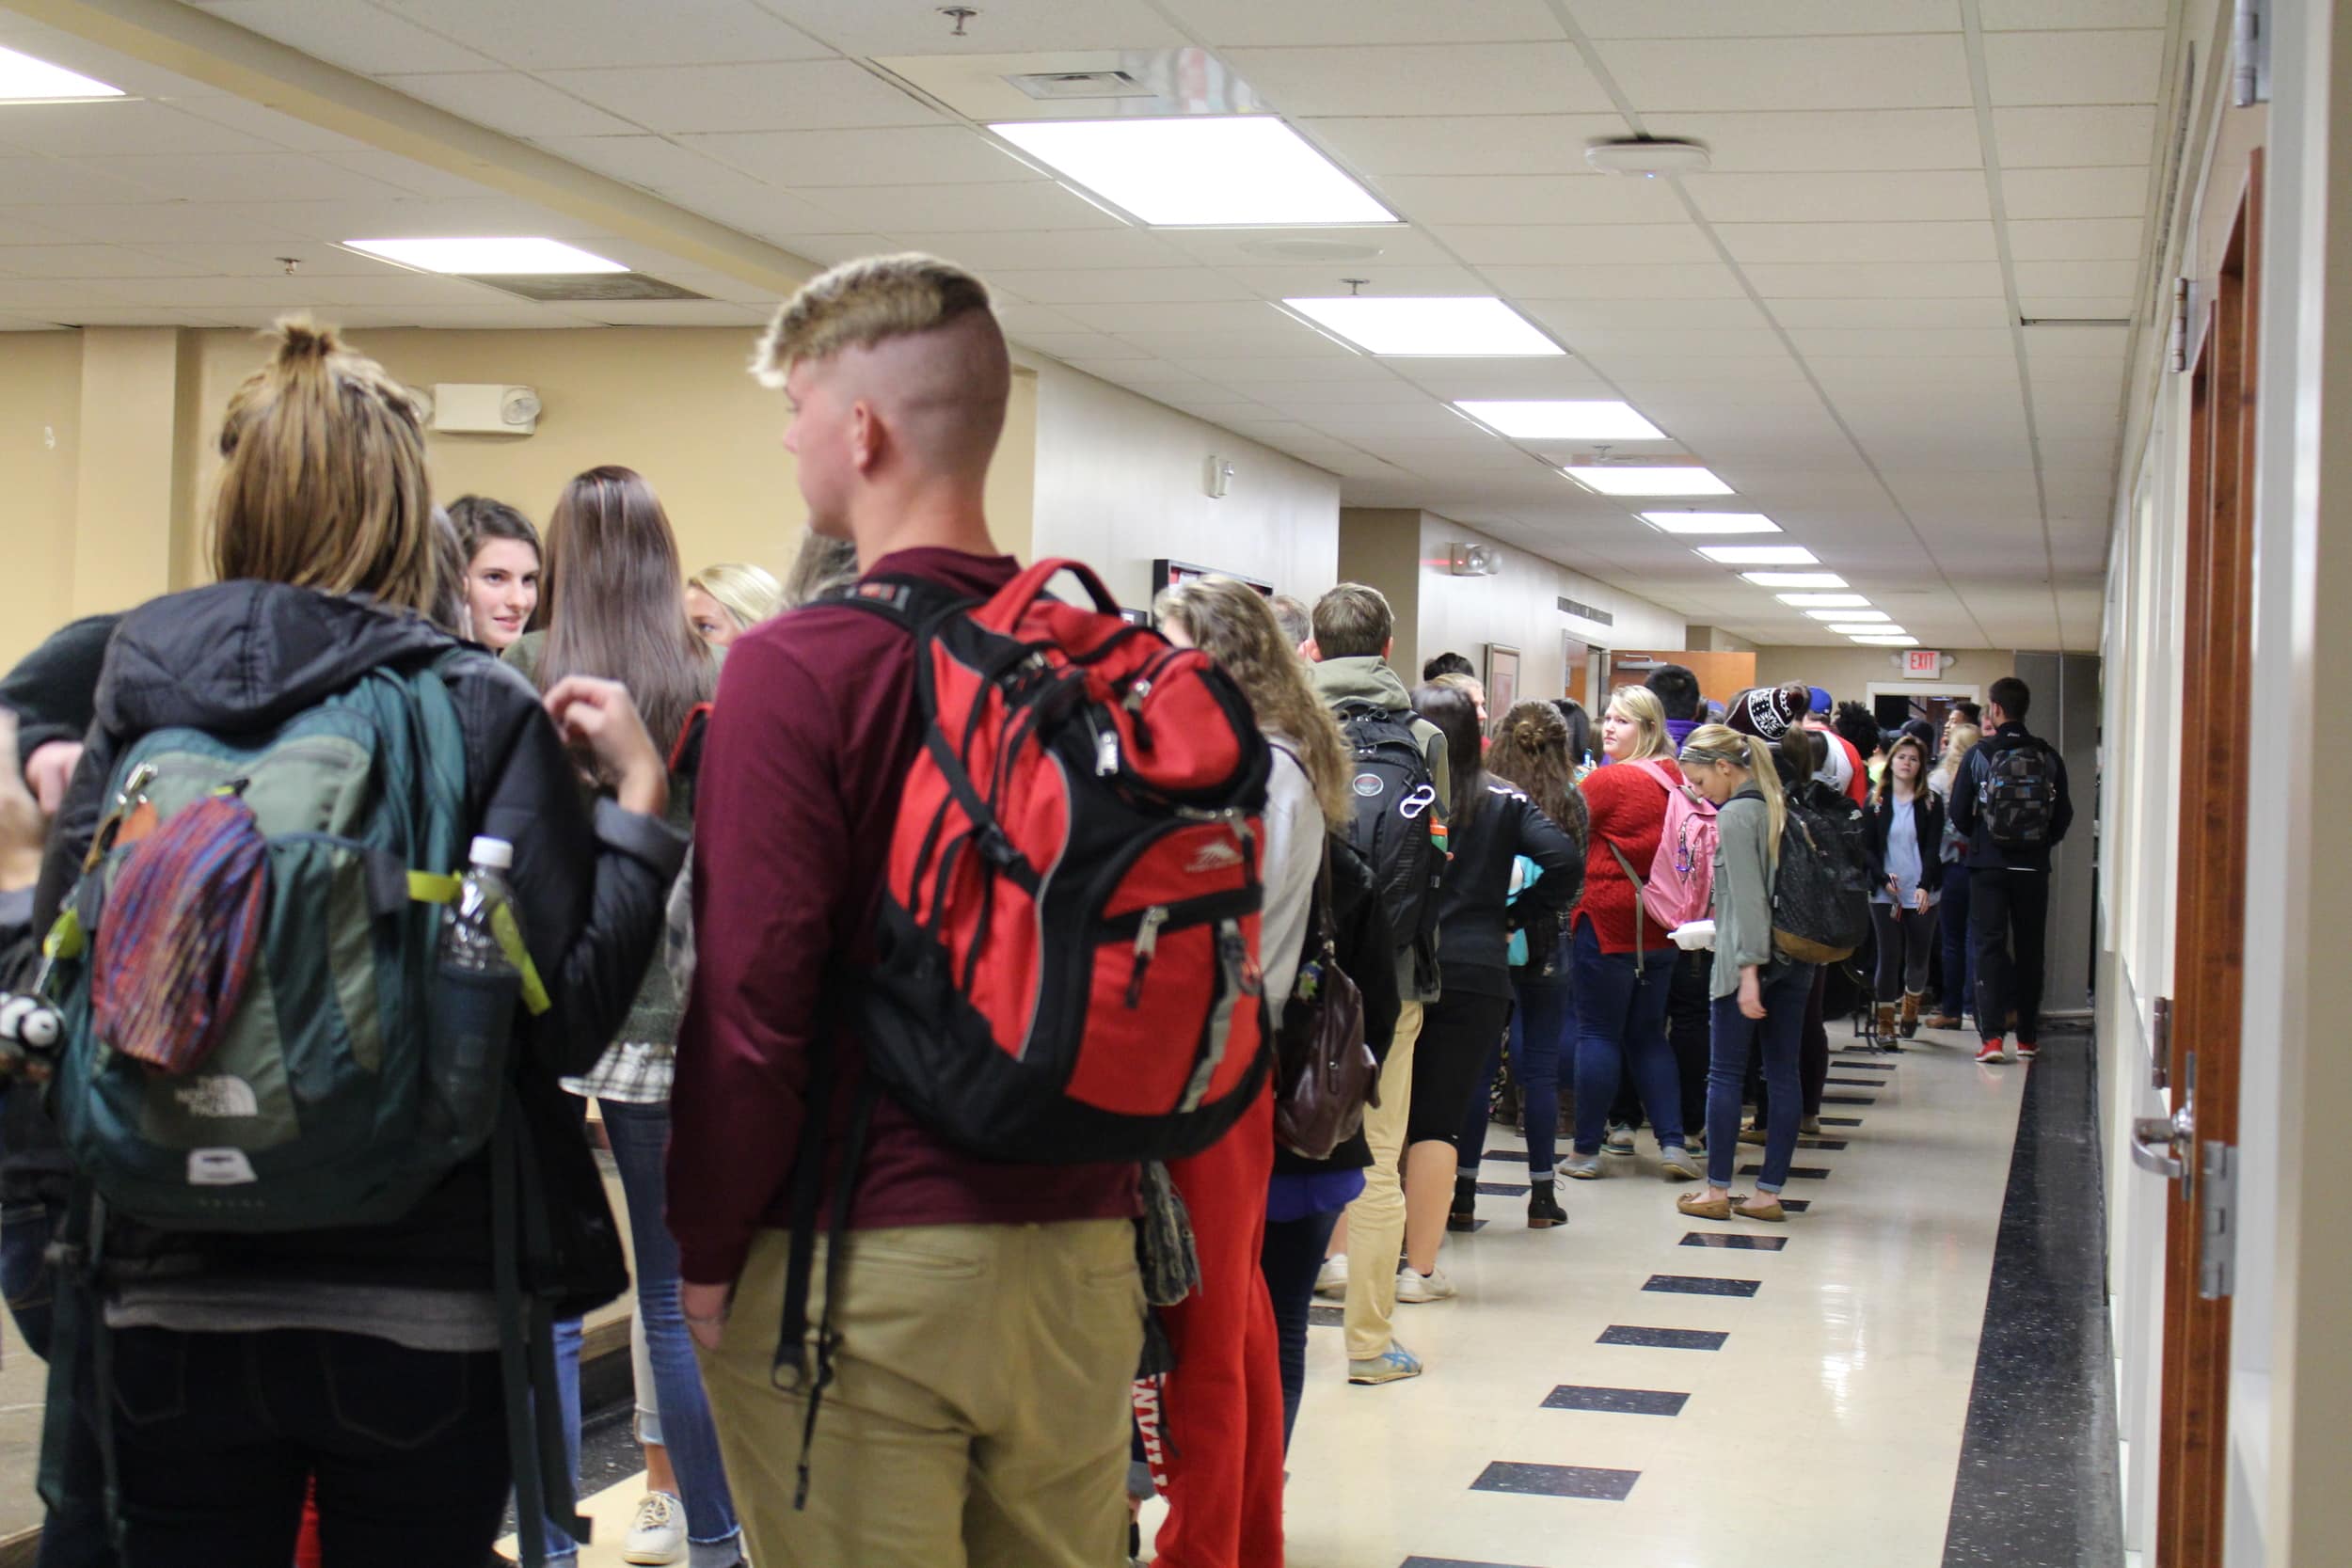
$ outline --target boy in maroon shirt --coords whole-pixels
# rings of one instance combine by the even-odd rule
[[[794,1508],[805,1398],[789,1364],[772,1378],[785,1286],[792,1166],[803,1137],[825,1137],[832,1178],[865,1059],[852,989],[870,961],[890,838],[905,776],[922,740],[912,637],[892,622],[844,605],[817,603],[754,628],[728,651],[697,789],[693,892],[698,962],[677,1052],[667,1216],[681,1251],[682,1308],[696,1338],[752,1560],[765,1568],[927,1568],[941,1561],[1026,1568],[1097,1568],[1122,1556],[1130,1386],[1141,1347],[1144,1304],[1134,1259],[1135,1166],[994,1164],[958,1153],[883,1096],[876,1109],[849,1223],[855,1233],[830,1314],[838,1343],[815,1433],[807,1507]],[[792,415],[785,435],[814,533],[854,541],[864,571],[918,577],[984,598],[1017,573],[990,537],[981,498],[1009,391],[1009,356],[982,283],[946,261],[912,254],[848,262],[806,285],[780,312],[760,352],[761,379],[784,388]],[[825,1053],[837,1069],[820,1131],[803,1124],[813,1061]],[[819,1319],[827,1287],[822,1245],[810,1317]]]

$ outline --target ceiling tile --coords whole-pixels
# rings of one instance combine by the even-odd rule
[[[532,138],[554,136],[589,136],[626,134],[635,127],[568,94],[518,71],[397,75],[381,78],[389,87],[508,135]]]
[[[1184,267],[1146,267],[1123,270],[1055,269],[997,270],[988,277],[992,287],[1007,290],[1029,300],[1050,305],[1130,302],[1167,302],[1246,299],[1252,291],[1226,274],[1201,266]]]
[[[2146,30],[1991,35],[1984,39],[1985,63],[1994,105],[2049,104],[2154,103],[2161,95],[2165,31]]]
[[[1580,264],[1718,263],[1718,253],[1699,228],[1686,221],[1661,224],[1504,224],[1439,226],[1437,236],[1471,263],[1481,266],[1499,286],[1518,293],[1549,292],[1544,276]]]
[[[1634,107],[1646,116],[1682,111],[1760,111],[1966,107],[1973,103],[1966,48],[1957,32],[1869,37],[1763,39],[1747,37],[1608,41],[1598,45],[1601,63]]]
[[[1430,44],[1510,40],[1555,40],[1564,34],[1544,0],[1482,0],[1476,5],[1431,6],[1424,0],[1285,0],[1275,6],[1259,0],[1168,0],[1167,9],[1218,48],[1249,45]]]
[[[1523,223],[1589,225],[1678,223],[1688,216],[1677,194],[1668,183],[1589,173],[1565,176],[1426,176],[1392,177],[1376,182],[1376,192],[1403,216],[1428,225]]]
[[[2127,296],[2072,296],[2028,294],[2020,296],[2020,312],[2027,318],[2113,320],[2130,320],[2136,318],[2139,310],[2138,303]]]
[[[666,133],[737,132],[928,125],[941,122],[938,114],[906,92],[848,60],[820,60],[753,65],[707,65],[545,71],[542,79],[648,130]]]
[[[1751,284],[1766,298],[1921,297],[2004,296],[2005,293],[2000,268],[1996,262],[1982,262],[1801,265],[1752,265],[1742,269]]]
[[[170,105],[181,113],[249,135],[282,150],[308,152],[325,152],[371,150],[369,144],[311,124],[294,117],[241,99],[211,96],[174,99]],[[486,68],[492,63],[483,59],[477,63]]]
[[[1186,332],[1216,333],[1248,333],[1279,325],[1295,325],[1275,305],[1260,300],[1238,302],[1075,304],[1063,307],[1061,312],[1089,330],[1119,334]]]
[[[1440,399],[1567,398],[1594,398],[1614,396],[1589,365],[1572,357],[1508,360],[1391,360],[1394,371]]]
[[[32,156],[0,157],[0,205],[14,206],[103,204],[155,201],[161,194],[127,178],[115,178],[86,163]]]
[[[2153,104],[1997,108],[1993,110],[1997,151],[2004,169],[2148,164],[2154,150],[2157,116]]]
[[[79,168],[99,170],[137,184],[173,200],[203,202],[396,199],[405,192],[311,156],[291,153],[217,155],[143,155],[76,161]]]
[[[383,8],[505,64],[531,70],[598,66],[623,68],[705,63],[809,59],[831,51],[749,0],[665,0],[658,7],[636,0],[564,0],[560,22],[536,6],[485,4],[480,0],[377,0]]]
[[[1718,330],[1769,327],[1772,323],[1760,308],[1747,298],[1696,299],[1563,299],[1547,297],[1537,290],[1517,290],[1522,296],[1522,308],[1563,333],[1651,330]],[[1490,274],[1514,274],[1543,269],[1490,269]]]
[[[998,270],[1044,269],[1110,270],[1184,265],[1187,258],[1156,233],[1116,226],[1104,229],[1049,230],[963,230],[926,233],[924,247],[989,275]],[[851,252],[859,255],[889,248],[886,245]]]
[[[1824,327],[1793,329],[1790,335],[1800,354],[1836,357],[1880,356],[1946,357],[1949,356],[2000,358],[2014,364],[2016,347],[2008,326],[1974,328],[1913,328]]]
[[[47,224],[64,227],[78,239],[146,244],[284,240],[301,231],[260,210],[229,206],[150,202],[142,205],[95,204],[31,209]]]
[[[1187,42],[1180,31],[1142,0],[992,0],[966,24],[963,38],[954,37],[955,24],[928,4],[877,4],[875,0],[762,0],[768,8],[786,18],[807,34],[854,56],[991,54],[1176,48]]]
[[[1347,293],[1354,279],[1362,281],[1359,293],[1368,297],[1487,295],[1495,293],[1492,285],[1466,267],[1454,265],[1388,265],[1376,262],[1355,262],[1308,266],[1232,266],[1216,269],[1225,279],[1266,298],[1316,297]]]
[[[1170,246],[1200,261],[1217,266],[1247,267],[1273,264],[1335,266],[1347,273],[1359,262],[1394,265],[1446,265],[1457,260],[1430,235],[1405,223],[1278,230],[1253,229],[1175,229],[1157,230]],[[1335,246],[1348,254],[1333,254]]]
[[[71,229],[53,226],[54,218],[65,218],[72,209],[45,209],[19,208],[0,211],[0,248],[15,245],[71,244],[92,236]],[[35,213],[53,217],[53,222],[35,221]],[[6,272],[5,260],[0,260],[0,272]]]
[[[1322,356],[1351,360],[1358,357],[1354,350],[1304,325],[1285,325],[1286,319],[1279,311],[1268,311],[1273,327],[1220,332],[1136,330],[1120,333],[1118,340],[1154,356],[1182,362],[1182,356],[1198,356],[1203,358],[1270,358]]]
[[[2137,260],[2141,254],[2144,225],[2137,218],[2020,220],[2008,225],[2012,258],[2019,261],[2044,261]]]
[[[1707,298],[1740,298],[1746,293],[1734,270],[1719,262],[1675,264],[1604,264],[1488,268],[1488,275],[1518,298],[1555,297],[1584,300]]]
[[[1625,383],[1677,382],[1705,377],[1727,387],[1741,383],[1804,384],[1804,374],[1797,360],[1784,354],[1740,356],[1711,356],[1704,355],[1643,354],[1627,352],[1592,358],[1592,362],[1615,380]]]
[[[1246,394],[1254,398],[1257,386],[1281,382],[1362,379],[1391,380],[1394,373],[1379,361],[1350,353],[1338,356],[1197,356],[1188,354],[1170,356],[1180,367],[1216,385],[1243,388]],[[1395,361],[1399,367],[1433,364],[1440,361]],[[1549,359],[1539,361],[1494,361],[1498,364],[1560,363]]]
[[[476,182],[418,161],[371,148],[363,148],[357,150],[313,154],[323,162],[413,196],[436,199],[464,199],[490,195],[490,188]]]
[[[576,303],[567,307],[573,312],[612,326],[672,327],[721,327],[762,325],[768,319],[768,313],[741,303],[713,301],[618,301]]]
[[[1123,228],[1120,219],[1058,182],[1047,181],[990,184],[880,185],[858,188],[831,188],[805,193],[810,200],[845,220],[848,227],[892,234],[925,234],[942,231],[1017,231]]]
[[[1645,128],[1650,135],[1691,137],[1709,146],[1712,169],[1724,172],[1854,171],[1902,169],[1963,169],[1982,166],[1981,147],[1974,111],[1955,108],[1707,114],[1683,112],[1645,117]]]
[[[208,327],[226,327],[244,325],[227,313],[215,311],[201,312],[174,308],[145,306],[75,306],[45,315],[55,323],[74,326],[141,326],[163,325]],[[257,327],[271,325],[270,319],[253,322]],[[274,313],[255,312],[261,316]]]
[[[188,153],[278,152],[285,149],[265,139],[182,111],[175,106],[145,100],[127,99],[84,103],[11,104],[0,111],[0,139],[15,150],[56,157],[132,154],[166,148]]]
[[[682,145],[776,184],[808,188],[884,184],[1015,182],[1047,177],[989,137],[961,126],[927,126],[693,135],[680,137]]]
[[[1754,36],[1959,32],[1962,25],[1957,0],[1874,0],[1864,6],[1846,0],[1776,0],[1769,6],[1740,0],[1572,0],[1571,12],[1585,34],[1593,39],[1711,39]]]
[[[1967,222],[1733,224],[1716,225],[1715,232],[1740,263],[1977,261],[1998,260],[1992,223]]]
[[[2138,271],[2137,263],[2130,259],[2089,261],[2019,261],[2014,268],[2019,293],[2091,296],[2102,295],[2129,295],[2135,292]]]
[[[1290,117],[1454,115],[1470,103],[1494,114],[1607,113],[1614,106],[1570,44],[1535,42],[1279,49],[1227,49],[1221,53],[1266,99]]]
[[[541,144],[556,155],[648,191],[718,221],[756,233],[807,233],[853,227],[811,200],[796,198],[672,141],[650,135],[550,138]]]
[[[1765,308],[1786,327],[1855,328],[1859,327],[1926,328],[2007,327],[2010,318],[2005,299],[1985,296],[1969,298],[1804,299],[1767,298]]]
[[[1622,356],[1702,356],[1711,353],[1729,357],[1785,357],[1787,348],[1779,333],[1764,325],[1742,327],[1639,327],[1622,325],[1612,327],[1589,327],[1575,333],[1568,345],[1575,353],[1606,365]],[[1535,319],[1565,332],[1554,321],[1548,306],[1534,302],[1526,309]],[[1581,319],[1586,312],[1573,312]]]
[[[1979,0],[1980,24],[1988,31],[2039,30],[2165,26],[2169,19],[2168,0]]]
[[[2149,169],[2145,166],[2056,168],[2004,171],[2001,180],[2005,209],[2010,220],[2124,217],[2141,217],[2149,207]]]
[[[485,55],[369,4],[326,5],[317,0],[208,0],[203,8],[211,14],[279,41],[321,60],[362,74],[480,70],[489,69],[494,63]]]
[[[1584,153],[1588,142],[1627,135],[1627,122],[1615,114],[1600,115],[1495,115],[1308,119],[1297,127],[1355,170],[1369,176],[1489,174],[1502,169],[1523,175],[1588,173]]]
[[[1992,215],[1985,174],[1972,170],[1953,171],[1756,174],[1709,174],[1689,177],[1683,182],[1704,216],[1716,223],[1983,220]]]

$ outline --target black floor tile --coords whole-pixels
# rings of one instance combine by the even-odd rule
[[[1821,1124],[1825,1126],[1858,1127],[1863,1124],[1861,1117],[1836,1117],[1824,1116],[1820,1118]]]
[[[1414,1556],[1405,1560],[1399,1568],[1519,1568],[1519,1565],[1500,1564],[1466,1560],[1438,1559],[1422,1556]]]
[[[1477,1193],[1486,1196],[1527,1196],[1531,1190],[1530,1184],[1525,1182],[1517,1183],[1498,1181],[1479,1181],[1476,1187]]]
[[[1692,1395],[1682,1392],[1569,1386],[1556,1386],[1542,1402],[1542,1408],[1671,1417],[1679,1416]]]
[[[1784,1198],[1781,1203],[1784,1210],[1792,1212],[1804,1212],[1809,1211],[1810,1200]]]
[[[1760,1289],[1761,1281],[1713,1277],[1653,1275],[1643,1287],[1644,1291],[1728,1297],[1754,1297]]]
[[[1491,1463],[1472,1485],[1472,1490],[1619,1501],[1629,1497],[1642,1472],[1635,1471],[1543,1464],[1499,1462]]]
[[[1875,1097],[1867,1096],[1839,1095],[1826,1094],[1822,1096],[1822,1104],[1830,1105],[1873,1106],[1876,1102]]]
[[[1801,1135],[1798,1142],[1801,1148],[1823,1151],[1843,1151],[1849,1147],[1845,1140]]]
[[[1762,1251],[1780,1251],[1787,1247],[1788,1238],[1724,1232],[1692,1232],[1682,1239],[1680,1245],[1735,1250]]]
[[[1788,1173],[1791,1179],[1817,1180],[1826,1180],[1832,1173],[1828,1167],[1792,1166]],[[1761,1175],[1761,1165],[1753,1164],[1740,1166],[1739,1174],[1745,1176]]]
[[[1597,1343],[1628,1346],[1711,1351],[1720,1350],[1729,1336],[1726,1332],[1621,1325],[1612,1325],[1597,1338]]]
[[[1824,1083],[1833,1085],[1854,1087],[1882,1088],[1886,1086],[1886,1081],[1882,1079],[1828,1077]]]
[[[1343,1307],[1317,1304],[1310,1307],[1310,1326],[1344,1326]]]

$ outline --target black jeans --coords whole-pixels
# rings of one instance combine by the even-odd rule
[[[1912,908],[1874,902],[1871,907],[1877,943],[1876,1000],[1882,1005],[1899,1003],[1906,993],[1922,997],[1927,990],[1931,949],[1938,936],[1938,916],[1932,905],[1926,913]]]
[[[1979,1034],[1983,1040],[1999,1040],[2006,1031],[2008,1013],[2015,1011],[2017,1038],[2021,1044],[2037,1043],[2044,978],[2049,874],[2043,871],[1997,868],[1970,871],[1970,942],[1976,970]]]
[[[104,1518],[103,1458],[95,1425],[78,1418],[60,1429],[65,1449],[55,1464],[57,1505],[46,1511],[37,1561],[39,1568],[112,1568],[116,1561]],[[55,1274],[44,1258],[57,1217],[45,1203],[26,1201],[0,1209],[0,1290],[5,1290],[8,1307],[30,1350],[44,1360],[49,1359],[57,1313],[87,1303],[87,1292],[58,1292]],[[50,1398],[70,1397],[77,1418],[85,1417],[94,1404],[87,1386],[66,1395],[52,1380]]]
[[[363,1335],[311,1331],[199,1333],[135,1327],[114,1333],[114,1424],[127,1529],[126,1560],[142,1568],[198,1568],[233,1564],[270,1568],[292,1560],[307,1482],[316,1475],[323,1556],[329,1568],[410,1568],[428,1563],[470,1568],[486,1561],[501,1523],[511,1474],[498,1354],[425,1353]]]
[[[1306,1357],[1314,1284],[1341,1211],[1329,1211],[1295,1220],[1266,1223],[1262,1243],[1261,1268],[1270,1296],[1277,1328],[1283,1402],[1284,1443],[1286,1451],[1303,1394]]]
[[[1667,1019],[1670,1046],[1676,1059],[1680,1087],[1685,1130],[1706,1128],[1711,1062],[1712,1007],[1711,988],[1713,958],[1712,951],[1699,950],[1678,954],[1670,988]]]

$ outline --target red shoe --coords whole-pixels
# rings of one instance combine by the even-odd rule
[[[2002,1039],[1995,1038],[1983,1041],[1975,1058],[1977,1064],[1985,1065],[2002,1062],[2006,1059]]]
[[[2039,1053],[2039,1048],[2037,1043],[2020,1040],[2017,1046],[2017,1054],[2020,1059],[2026,1061],[2037,1060]]]

